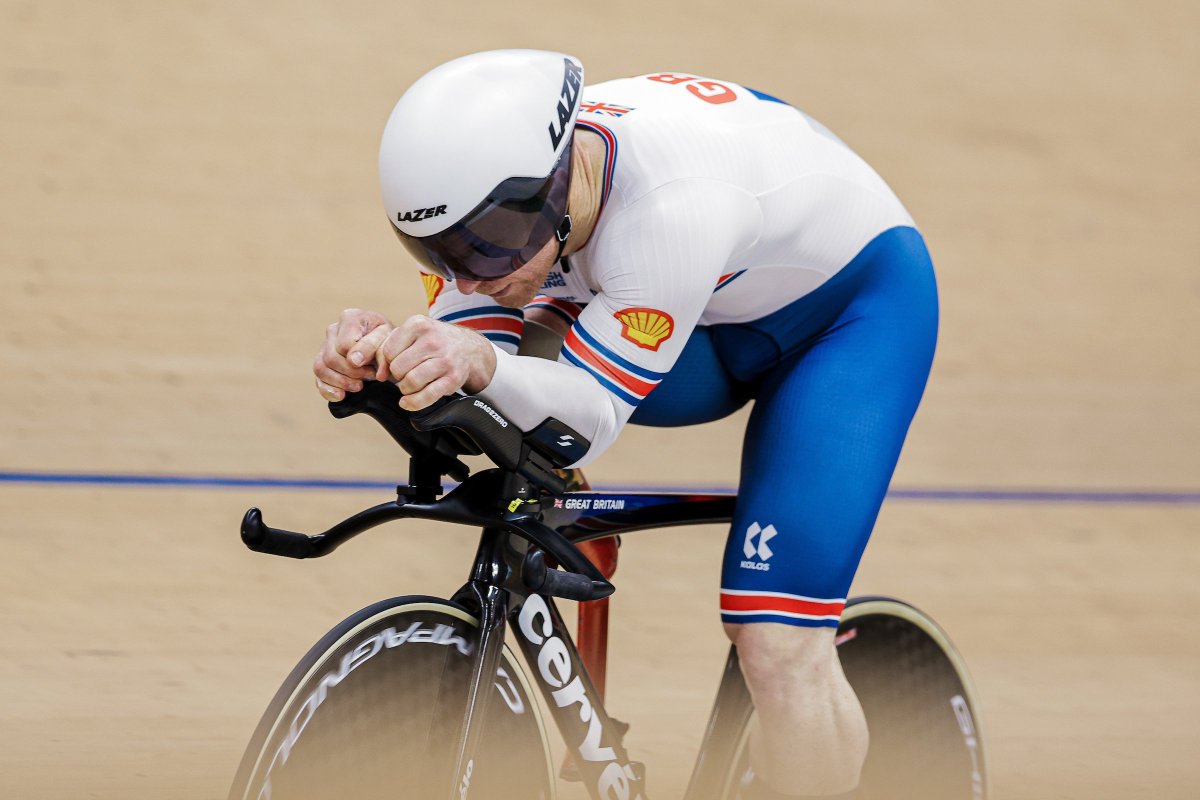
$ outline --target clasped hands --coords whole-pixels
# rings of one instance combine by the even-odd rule
[[[490,383],[496,367],[495,352],[487,339],[470,329],[438,321],[423,315],[412,316],[398,325],[392,325],[383,315],[373,311],[351,308],[343,311],[339,320],[327,327],[325,340],[314,361],[313,367],[318,392],[330,402],[344,399],[346,392],[359,392],[367,380],[389,380],[397,384],[403,396],[399,404],[408,411],[417,411],[461,389],[472,394],[480,391]]]

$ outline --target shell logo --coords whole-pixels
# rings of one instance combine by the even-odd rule
[[[637,307],[616,312],[613,316],[622,323],[622,336],[642,348],[657,351],[661,343],[673,334],[674,322],[671,316],[665,312],[653,308]]]
[[[425,289],[427,300],[427,305],[432,307],[437,297],[444,287],[444,281],[441,277],[424,273],[421,273],[421,278]]]

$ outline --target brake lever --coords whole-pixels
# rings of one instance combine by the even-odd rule
[[[582,574],[550,568],[546,565],[544,551],[531,547],[522,564],[521,579],[525,586],[532,592],[575,601],[590,601],[610,596],[616,588],[607,580],[596,580]]]

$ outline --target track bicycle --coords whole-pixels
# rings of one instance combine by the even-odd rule
[[[402,411],[396,386],[380,381],[329,406],[334,416],[370,415],[410,454],[409,477],[392,501],[370,507],[314,537],[267,526],[258,508],[248,510],[241,525],[242,540],[253,551],[295,558],[322,557],[353,537],[392,519],[416,518],[479,526],[482,535],[466,583],[449,597],[397,596],[361,609],[334,627],[298,662],[265,711],[244,753],[229,795],[230,800],[306,800],[320,798],[413,798],[417,800],[553,800],[558,781],[534,691],[549,710],[570,754],[562,772],[583,783],[594,800],[648,800],[645,770],[621,744],[626,725],[610,717],[603,704],[607,609],[619,535],[669,526],[729,522],[735,495],[569,491],[561,469],[580,460],[590,443],[553,417],[525,433],[482,399],[471,396],[448,397],[419,413]],[[841,663],[865,710],[872,741],[858,797],[985,800],[989,793],[976,696],[962,659],[942,630],[924,613],[894,598],[863,596],[847,603],[836,638]],[[731,648],[684,800],[736,800],[749,767],[748,738],[755,709]],[[553,600],[579,600],[578,647]],[[472,473],[460,456],[484,454],[497,466]],[[460,483],[446,494],[442,482],[446,475]]]

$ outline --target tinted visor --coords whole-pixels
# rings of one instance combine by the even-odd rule
[[[527,263],[555,236],[566,214],[572,137],[548,176],[536,178],[511,178],[502,182],[474,209],[463,219],[442,232],[424,237],[411,236],[392,226],[398,237],[408,250],[423,266],[448,280],[459,278],[475,281],[490,281],[507,276]]]

